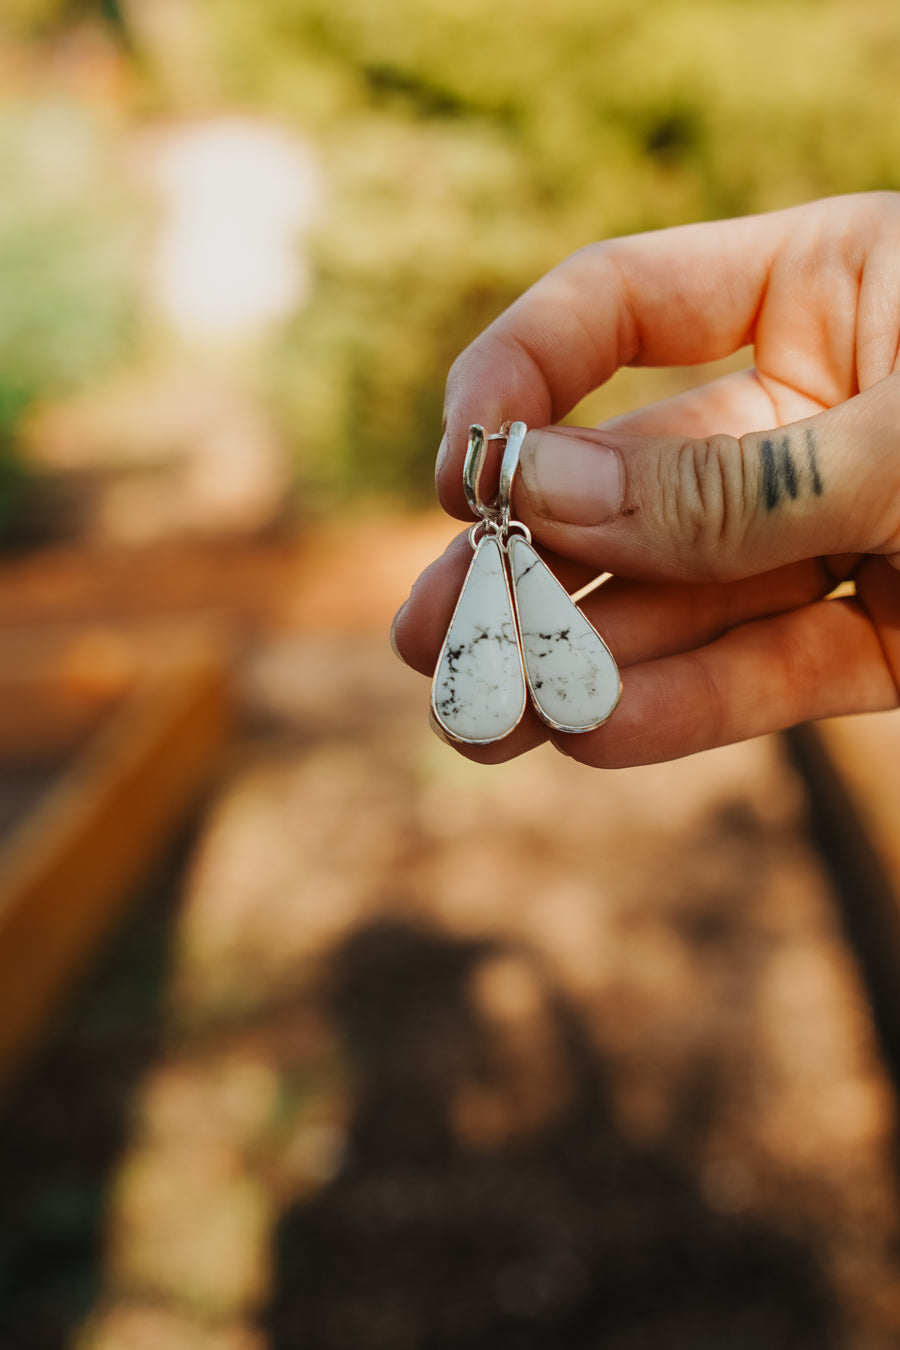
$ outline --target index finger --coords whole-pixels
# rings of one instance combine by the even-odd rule
[[[541,279],[485,330],[454,363],[447,385],[445,440],[438,469],[438,488],[444,508],[463,519],[468,515],[461,483],[461,469],[469,424],[479,421],[491,430],[514,418],[539,427],[559,420],[583,397],[624,365],[691,365],[727,356],[751,341],[774,258],[799,208],[768,215],[690,225],[598,243],[579,251]]]

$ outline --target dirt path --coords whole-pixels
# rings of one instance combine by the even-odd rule
[[[597,775],[547,751],[490,771],[466,765],[426,731],[424,684],[396,663],[382,635],[327,633],[260,639],[243,667],[244,730],[214,800],[1,1122],[0,1342],[18,1350],[444,1350],[679,1349],[890,1350],[900,1339],[896,1106],[877,1055],[871,1021],[821,864],[808,838],[805,795],[774,738],[661,767]]]

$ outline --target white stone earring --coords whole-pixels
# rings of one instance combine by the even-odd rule
[[[527,526],[510,518],[512,486],[527,427],[516,421],[489,438],[481,426],[471,426],[464,470],[464,485],[469,506],[480,519],[469,532],[474,554],[439,656],[432,686],[431,705],[433,717],[450,738],[462,744],[488,745],[508,735],[519,724],[529,695],[539,716],[554,729],[572,733],[591,731],[604,723],[620,701],[621,681],[616,663],[605,643],[534,549]],[[480,479],[488,440],[505,439],[497,499],[486,505],[480,497]]]

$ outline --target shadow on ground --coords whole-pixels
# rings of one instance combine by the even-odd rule
[[[310,1201],[285,1212],[276,1235],[275,1294],[265,1320],[272,1350],[529,1350],[533,1347],[673,1350],[728,1346],[729,1350],[826,1350],[832,1344],[830,1307],[808,1252],[760,1223],[714,1215],[674,1156],[633,1146],[616,1128],[601,1062],[571,1004],[553,987],[535,954],[500,943],[463,940],[395,919],[359,928],[335,951],[328,994],[357,1094],[347,1156],[339,1175]]]
[[[191,841],[188,831],[152,879],[130,917],[73,999],[69,1000],[46,1047],[16,1080],[0,1111],[0,1343],[4,1350],[66,1350],[76,1329],[102,1291],[104,1233],[109,1184],[131,1131],[134,1092],[159,1051],[161,1026],[159,1003],[170,961],[171,927],[179,893],[177,883]]]

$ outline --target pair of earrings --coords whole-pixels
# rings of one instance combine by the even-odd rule
[[[464,484],[469,505],[480,518],[468,533],[474,554],[438,659],[432,686],[431,705],[433,717],[448,736],[461,744],[488,745],[508,735],[521,721],[529,696],[536,711],[554,730],[575,733],[593,730],[607,720],[620,699],[621,681],[616,663],[605,643],[532,546],[528,527],[510,518],[512,485],[527,427],[515,421],[488,438],[480,425],[471,426],[464,471]],[[479,485],[488,440],[505,440],[497,500],[488,506],[481,501]]]

